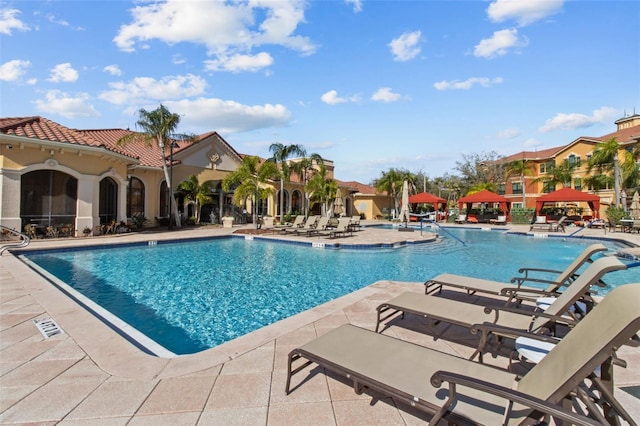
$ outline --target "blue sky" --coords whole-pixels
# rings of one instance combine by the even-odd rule
[[[382,1],[352,0],[314,1],[165,1],[0,1],[0,117],[40,115],[71,128],[134,128],[139,108],[153,109],[161,103],[182,117],[179,131],[192,134],[216,130],[239,152],[269,157],[270,143],[298,144],[335,162],[337,179],[367,183],[392,167],[424,172],[431,178],[452,172],[463,154],[495,152],[502,155],[563,145],[581,136],[599,136],[615,131],[614,121],[640,108],[640,1],[495,0],[491,1]]]

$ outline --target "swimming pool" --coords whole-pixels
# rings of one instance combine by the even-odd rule
[[[354,249],[331,250],[264,240],[231,237],[102,248],[25,252],[26,258],[175,354],[189,354],[213,347],[272,323],[369,285],[378,280],[423,281],[442,272],[449,272],[503,281],[508,281],[523,266],[564,269],[593,239],[536,238],[499,232],[450,228],[451,236],[432,243],[409,245],[398,248],[368,250]],[[608,274],[605,281],[613,286],[630,282],[640,282],[640,267]],[[616,242],[604,242],[611,249],[621,248]]]

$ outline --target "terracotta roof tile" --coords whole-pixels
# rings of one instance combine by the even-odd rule
[[[640,126],[635,126],[623,129],[598,137],[584,137],[587,139],[592,139],[600,141],[606,141],[614,137],[616,138],[619,143],[623,143],[630,142],[634,139],[640,136]]]
[[[137,158],[123,149],[122,148],[110,146],[101,141],[82,131],[68,128],[52,121],[39,116],[26,117],[0,118],[0,133],[22,137],[77,145],[90,146],[104,148],[122,155]]]

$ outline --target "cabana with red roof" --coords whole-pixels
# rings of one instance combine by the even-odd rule
[[[536,200],[536,214],[539,214],[545,203],[570,202],[587,202],[593,213],[594,218],[599,218],[600,200],[600,196],[569,188],[563,188],[538,197]]]
[[[471,212],[471,208],[474,203],[498,203],[501,209],[507,217],[508,222],[511,220],[510,213],[511,202],[506,198],[487,190],[482,190],[482,191],[462,197],[458,201],[458,205],[460,212],[461,212],[465,204],[467,205],[467,212]],[[467,216],[467,221],[469,218],[469,213]]]
[[[409,197],[409,204],[432,204],[437,212],[439,212],[439,205],[442,205],[444,208],[444,214],[446,218],[448,214],[447,200],[432,194],[425,192],[421,192],[423,193],[416,194]]]

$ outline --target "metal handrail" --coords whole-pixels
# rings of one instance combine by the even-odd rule
[[[30,238],[26,235],[14,229],[1,225],[0,226],[0,231],[4,234],[11,234],[19,237],[21,239],[17,241],[13,241],[0,245],[0,256],[6,250],[12,248],[20,248],[28,246],[30,242]]]

